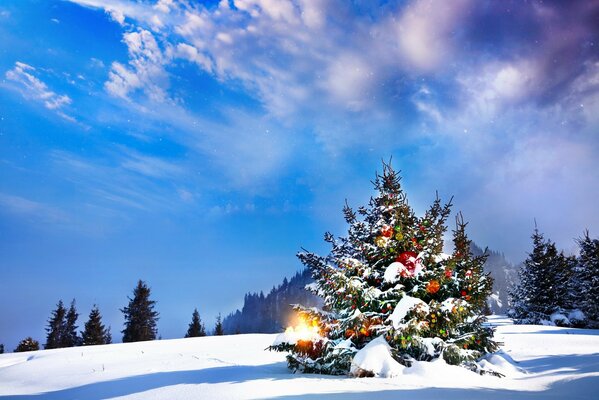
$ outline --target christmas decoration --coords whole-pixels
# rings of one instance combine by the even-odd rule
[[[385,225],[381,230],[381,235],[385,237],[390,238],[392,235],[393,237],[394,230],[391,226]]]
[[[427,292],[431,294],[434,294],[438,292],[440,288],[440,284],[438,280],[434,279],[430,281],[429,281],[426,287]]]
[[[408,368],[414,360],[428,361],[441,357],[450,364],[461,365],[479,372],[485,370],[475,362],[479,357],[496,350],[497,346],[492,339],[492,330],[484,326],[482,311],[492,283],[482,269],[486,256],[474,257],[471,253],[463,219],[459,214],[453,234],[454,253],[450,255],[442,253],[446,222],[451,210],[451,203],[443,205],[438,197],[422,217],[415,216],[400,185],[400,176],[388,165],[384,165],[382,175],[377,175],[374,185],[378,193],[366,207],[360,207],[356,212],[347,205],[343,211],[349,227],[347,237],[336,238],[327,232],[325,239],[332,247],[330,254],[324,257],[308,252],[299,253],[298,257],[309,269],[316,282],[308,288],[324,300],[324,309],[306,308],[298,304],[295,308],[302,321],[312,321],[309,336],[300,340],[289,332],[284,332],[270,349],[288,352],[287,361],[292,370],[312,373],[347,374],[351,371],[354,376],[385,376],[382,372],[368,371],[372,354],[381,354],[391,371],[396,371],[393,362]]]

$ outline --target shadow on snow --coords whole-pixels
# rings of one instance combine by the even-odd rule
[[[76,387],[36,394],[0,396],[0,400],[43,400],[64,400],[75,399],[98,400],[129,395],[169,386],[229,383],[235,384],[256,380],[289,380],[297,378],[338,379],[355,379],[334,376],[303,374],[293,374],[288,371],[284,361],[260,366],[224,366],[197,370],[151,373],[112,380],[92,383]],[[306,389],[307,393],[299,395],[281,396],[271,398],[284,400],[329,398],[336,399],[352,399],[375,398],[379,400],[403,398],[422,399],[464,400],[472,398],[497,399],[533,399],[540,398],[547,399],[593,399],[599,391],[599,376],[586,376],[557,382],[544,391],[523,391],[503,389],[475,388],[432,388],[408,389],[396,388],[389,390],[355,392],[355,385],[349,392],[327,393],[320,392],[311,394],[309,383]],[[591,355],[574,355],[548,356],[519,362],[518,366],[532,374],[531,378],[541,376],[595,373],[599,370],[599,352]],[[363,378],[364,385],[368,383],[368,378]],[[314,391],[321,389],[316,384]],[[517,380],[529,378],[525,375]]]

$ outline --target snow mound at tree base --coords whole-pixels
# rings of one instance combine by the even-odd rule
[[[380,336],[373,340],[355,354],[351,365],[350,376],[359,377],[379,377],[390,378],[400,375],[405,367],[394,360],[391,354],[391,348],[383,336]]]
[[[509,355],[502,351],[487,355],[477,363],[484,371],[494,372],[501,375],[501,376],[513,378],[521,376],[526,373],[526,372],[517,366],[516,363]]]

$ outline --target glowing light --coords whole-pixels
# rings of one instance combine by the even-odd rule
[[[305,318],[300,317],[298,322],[295,327],[289,326],[291,327],[286,328],[285,333],[293,337],[297,341],[302,340],[307,341],[311,341],[320,338],[318,319],[313,319],[307,322]]]

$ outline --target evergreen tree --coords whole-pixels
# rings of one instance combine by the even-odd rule
[[[326,258],[309,252],[299,252],[298,257],[310,270],[315,281],[310,287],[317,294],[324,297],[324,310],[297,306],[301,323],[297,330],[304,336],[293,342],[284,342],[270,348],[279,351],[291,351],[287,358],[290,369],[306,372],[334,374],[348,374],[355,353],[374,339],[384,339],[390,346],[395,359],[406,366],[413,360],[429,361],[442,356],[450,364],[463,365],[474,370],[480,370],[475,360],[486,353],[496,351],[497,345],[492,339],[492,330],[483,326],[485,318],[482,312],[493,282],[482,272],[485,256],[476,257],[472,255],[462,216],[458,215],[453,233],[454,250],[451,255],[443,254],[443,235],[447,229],[445,224],[451,210],[451,202],[443,206],[438,196],[424,216],[417,217],[408,203],[400,183],[400,178],[390,165],[384,165],[382,175],[377,174],[374,184],[378,193],[366,207],[361,207],[355,212],[346,204],[344,214],[349,227],[347,237],[334,238],[330,233],[325,234],[325,239],[333,248]]]
[[[4,352],[4,344],[0,344],[0,354],[3,354]]]
[[[197,311],[197,307],[192,314],[192,320],[189,325],[188,330],[184,338],[197,337],[206,336],[205,326],[202,324],[198,310]]]
[[[224,335],[224,331],[223,327],[220,312],[219,315],[217,317],[214,331],[214,335],[220,336],[218,335]]]
[[[67,312],[65,318],[64,332],[62,336],[62,340],[61,347],[70,347],[79,346],[81,343],[81,339],[78,335],[77,330],[78,326],[76,324],[79,315],[76,310],[75,299],[73,299]]]
[[[519,272],[520,283],[510,292],[512,308],[508,313],[517,323],[530,324],[538,324],[551,320],[553,314],[564,314],[572,305],[570,285],[573,275],[574,259],[565,255],[557,250],[555,243],[545,239],[536,227],[533,236],[533,250],[528,256]],[[557,319],[554,322],[568,324],[567,318]]]
[[[94,305],[89,315],[89,319],[85,324],[84,330],[81,334],[82,345],[99,345],[112,343],[109,330],[102,324],[102,319],[98,306]]]
[[[577,281],[579,284],[578,290],[579,306],[584,313],[587,319],[589,328],[599,328],[599,240],[590,238],[588,230],[584,236],[577,240],[580,250],[580,254],[578,260],[579,267],[577,273]]]
[[[14,352],[20,352],[35,351],[39,350],[39,342],[35,340],[30,337],[27,337],[20,342]]]
[[[159,314],[154,309],[156,302],[150,299],[150,288],[140,279],[133,293],[133,299],[129,298],[129,302],[128,306],[122,309],[125,319],[125,329],[122,331],[123,335],[123,342],[131,342],[151,340],[155,340],[157,335],[157,328],[156,326]]]
[[[106,330],[105,340],[105,344],[111,344],[112,342],[111,327],[109,326]]]
[[[52,314],[49,321],[46,329],[47,335],[45,349],[51,349],[63,347],[64,339],[63,337],[66,330],[66,323],[65,318],[67,311],[64,306],[62,300],[60,300],[57,305],[56,309],[52,311]]]

